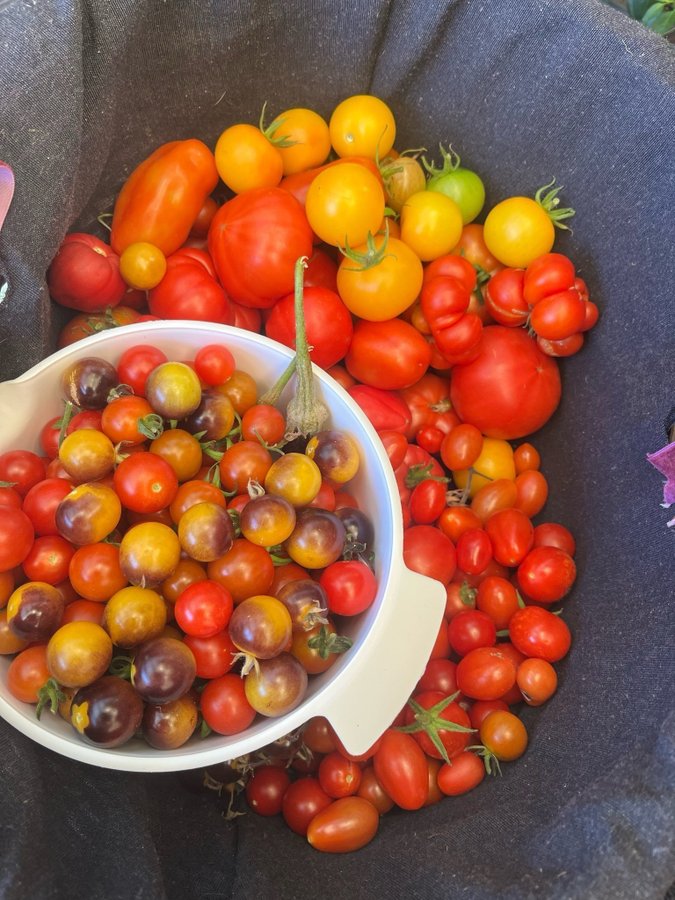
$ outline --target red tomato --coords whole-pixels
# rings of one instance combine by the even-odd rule
[[[119,272],[119,257],[110,246],[92,235],[81,233],[72,233],[66,236],[48,270],[47,281],[51,297],[60,305],[83,312],[102,312],[119,304],[125,295],[127,287]]]
[[[10,450],[0,454],[0,481],[11,485],[17,493],[24,497],[31,488],[46,477],[46,464],[44,460],[32,451],[24,450]]]
[[[320,367],[327,369],[342,360],[350,346],[353,330],[351,314],[337,293],[324,287],[310,286],[304,289],[303,301],[307,341],[310,347],[310,359]],[[265,332],[267,336],[291,348],[295,349],[294,295],[290,294],[276,302],[265,324]]]
[[[391,430],[379,431],[379,436],[383,444],[388,457],[393,469],[397,468],[403,463],[408,447],[408,441],[402,433]]]
[[[19,566],[27,556],[32,546],[34,538],[34,530],[31,520],[22,510],[11,507],[4,507],[0,516],[0,572],[4,572]]]
[[[73,621],[85,621],[92,622],[96,624],[103,625],[104,605],[100,603],[84,599],[79,599],[70,602],[65,606],[63,616],[61,620],[61,626]]]
[[[378,322],[358,321],[354,329],[351,345],[345,359],[345,365],[350,374],[362,383],[387,390],[397,390],[411,386],[423,376],[429,365],[431,352],[425,339],[413,326],[397,318]]]
[[[301,205],[285,190],[278,188],[261,188],[247,191],[226,202],[215,215],[209,231],[208,246],[221,283],[230,297],[239,304],[256,308],[270,308],[279,298],[293,291],[295,261],[302,256],[311,257],[313,236]]]
[[[72,485],[69,481],[59,478],[46,478],[35,485],[28,491],[23,501],[23,510],[30,519],[37,535],[57,534],[58,531],[55,520],[56,509],[61,501],[72,489]]]
[[[233,667],[238,649],[234,644],[226,629],[206,638],[187,634],[183,640],[190,649],[195,657],[197,678],[214,679],[219,678],[228,673]]]
[[[234,317],[225,292],[210,272],[211,262],[204,250],[180,250],[168,257],[165,276],[148,294],[148,304],[152,314],[164,319],[185,319],[232,324]]]
[[[51,675],[47,665],[45,644],[35,644],[21,651],[12,661],[7,671],[7,688],[12,696],[25,703],[38,703],[38,690],[47,682]]]
[[[201,638],[209,638],[226,628],[232,615],[234,605],[232,595],[227,589],[216,581],[207,579],[193,583],[180,594],[174,606],[174,613],[177,623],[186,634]]]
[[[581,331],[584,326],[586,313],[585,309],[586,305],[576,290],[566,290],[543,298],[537,302],[530,315],[530,326],[539,337],[549,341],[559,341],[567,339]]]
[[[27,578],[31,581],[45,582],[53,585],[57,585],[68,577],[70,561],[75,552],[74,546],[58,534],[50,534],[36,538],[29,552],[23,561],[22,566]]]
[[[444,482],[426,479],[414,487],[410,499],[411,520],[417,524],[432,524],[437,520],[446,505],[446,486]]]
[[[17,509],[22,509],[22,499],[20,494],[11,487],[6,485],[0,485],[0,507],[11,507]]]
[[[493,700],[475,700],[472,705],[469,713],[472,727],[479,730],[484,719],[492,712],[496,710],[508,711],[509,707],[506,701],[499,699]]]
[[[450,395],[453,406],[462,420],[476,426],[484,435],[509,440],[519,438],[542,427],[555,411],[561,396],[560,376],[556,362],[541,352],[534,341],[525,331],[497,326],[489,326],[483,330],[483,335],[477,358],[465,365],[455,366],[452,373]]]
[[[310,776],[299,779],[290,784],[283,797],[282,806],[282,814],[286,823],[291,830],[301,835],[306,835],[310,823],[319,812],[329,806],[333,801],[325,792],[320,785],[318,779]]]
[[[532,546],[534,529],[530,520],[526,514],[519,509],[511,508],[497,511],[485,522],[485,530],[492,544],[494,559],[502,565],[513,567],[518,565],[524,558]]]
[[[326,593],[329,611],[334,614],[346,616],[355,615],[362,612],[370,606],[375,598],[377,591],[377,579],[368,565],[358,560],[339,560],[325,567],[318,582]]]
[[[519,607],[517,591],[511,582],[504,578],[497,576],[490,576],[481,582],[477,589],[476,602],[477,608],[490,616],[498,630],[507,628],[510,618]]]
[[[428,793],[428,772],[425,754],[418,743],[411,735],[391,729],[384,733],[380,746],[373,758],[375,774],[385,792],[391,797],[395,804],[404,809],[412,810],[421,808],[426,801]]]
[[[316,849],[323,852],[334,853],[350,852],[359,849],[369,843],[375,835],[379,826],[379,812],[373,803],[363,797],[357,796],[338,799],[316,814],[309,824],[307,831],[308,842]]]
[[[525,323],[530,312],[530,308],[523,294],[523,288],[525,272],[523,269],[505,268],[493,275],[488,284],[484,295],[487,308],[492,318],[499,324],[509,327],[519,326]]]
[[[492,647],[496,641],[496,627],[491,618],[485,613],[479,610],[467,609],[454,616],[449,623],[448,632],[449,640],[452,648],[459,656],[463,656],[478,648]]]
[[[549,547],[543,546],[534,548],[527,554],[519,565],[517,575],[518,583],[522,591],[532,600],[543,603],[553,603],[561,599],[569,592],[576,578],[576,566],[571,556],[563,550],[556,547]]]
[[[429,525],[416,525],[407,529],[404,535],[404,560],[407,567],[414,571],[436,579],[445,585],[449,583],[453,576],[456,568],[456,555],[454,546],[449,538],[438,529]]]
[[[493,556],[492,544],[488,535],[482,528],[474,528],[466,531],[461,535],[456,544],[457,562],[458,568],[468,574],[475,575],[482,573],[489,563]]]
[[[321,786],[328,795],[335,799],[352,795],[357,793],[361,780],[361,770],[359,765],[343,756],[337,751],[332,751],[322,758],[318,770],[318,779]]]
[[[564,551],[573,557],[575,555],[576,543],[572,533],[563,525],[556,523],[542,523],[534,527],[534,534],[533,547],[547,546],[556,547]]]
[[[133,389],[134,393],[143,396],[145,392],[145,386],[147,378],[151,371],[161,364],[168,361],[166,354],[152,345],[142,344],[132,346],[123,352],[117,364],[118,375],[121,383],[127,384]]]
[[[477,700],[498,700],[515,684],[517,668],[512,659],[502,651],[501,645],[494,647],[478,647],[468,653],[457,665],[457,683],[460,690],[467,696]]]
[[[337,293],[337,277],[338,265],[329,253],[321,249],[315,249],[308,261],[304,276],[304,287],[315,286],[321,287],[333,292]]]
[[[451,765],[444,764],[439,771],[437,777],[437,782],[442,793],[448,796],[456,796],[466,793],[479,785],[485,777],[485,766],[481,759],[475,754],[468,750],[453,759]]]
[[[250,808],[260,816],[273,816],[281,813],[284,795],[291,782],[289,774],[285,768],[277,765],[264,765],[254,768],[246,784],[245,793],[247,802]]]
[[[406,436],[409,440],[417,435],[420,429],[426,426],[436,426],[439,417],[451,410],[449,395],[449,380],[428,372],[411,386],[400,391],[400,395],[410,410],[411,418]]]
[[[169,506],[178,491],[178,479],[172,466],[156,453],[141,450],[127,456],[116,468],[113,476],[114,488],[122,504],[126,509],[141,513],[155,513]]]
[[[454,693],[458,690],[456,682],[456,664],[449,659],[437,658],[435,659],[430,659],[422,676],[415,687],[415,694],[426,691],[439,691],[446,697]]]
[[[403,435],[408,432],[411,419],[411,413],[406,403],[395,392],[366,385],[356,384],[348,389],[348,393],[360,407],[377,431],[392,431],[399,432]]]
[[[237,674],[227,674],[219,678],[207,682],[200,696],[200,708],[206,724],[214,731],[220,734],[229,735],[237,734],[249,727],[255,717],[256,713],[247,700],[244,688],[244,680]]]
[[[525,271],[523,290],[525,299],[530,306],[536,305],[544,298],[572,287],[575,282],[575,274],[574,265],[568,257],[558,253],[547,253],[537,258],[530,263]]]
[[[463,751],[469,743],[470,735],[469,731],[455,730],[450,727],[446,727],[444,723],[451,723],[461,729],[469,729],[471,725],[468,714],[455,701],[447,703],[449,696],[439,691],[428,691],[415,695],[413,702],[427,712],[415,711],[410,704],[406,709],[405,720],[406,726],[415,722],[426,727],[411,733],[425,754],[435,759],[446,758],[433,741],[432,734],[442,743],[446,756],[451,759]]]
[[[571,644],[571,636],[568,626],[560,617],[543,608],[534,606],[527,606],[516,611],[509,622],[509,635],[514,647],[526,656],[540,658],[552,663],[562,659],[567,653]]]

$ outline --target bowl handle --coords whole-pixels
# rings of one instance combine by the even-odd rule
[[[402,708],[423,672],[436,639],[446,603],[446,591],[441,583],[402,567],[397,592],[385,605],[389,612],[372,646],[372,653],[360,653],[353,667],[348,668],[339,679],[339,690],[330,706],[324,713],[348,752],[357,755],[365,752],[389,726]]]

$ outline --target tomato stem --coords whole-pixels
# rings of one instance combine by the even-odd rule
[[[334,654],[342,653],[350,649],[353,643],[348,637],[329,632],[325,625],[322,625],[319,633],[308,640],[307,645],[310,649],[315,649],[323,660],[327,659],[329,655]]]
[[[422,164],[430,177],[435,177],[449,174],[455,171],[459,168],[461,161],[459,154],[453,150],[451,144],[448,145],[447,151],[440,142],[439,147],[443,162],[441,167],[436,166],[433,162],[429,163],[423,155],[422,160]]]
[[[280,136],[276,136],[276,132],[286,120],[284,117],[276,117],[269,126],[265,126],[264,120],[267,104],[267,100],[263,104],[259,121],[259,128],[267,140],[274,146],[278,148],[288,148],[297,145],[298,141],[292,140],[288,135]]]
[[[58,423],[60,427],[58,439],[58,445],[60,448],[67,434],[67,428],[75,412],[75,406],[71,401],[67,400],[65,402],[63,415]]]
[[[441,731],[467,733],[474,733],[476,729],[465,727],[442,717],[441,713],[458,697],[460,692],[458,690],[427,709],[411,697],[408,702],[415,715],[415,721],[405,726],[399,726],[397,730],[404,733],[413,733],[424,731],[447,764],[452,764],[439,733]]]
[[[564,230],[569,230],[569,226],[565,225],[563,220],[573,217],[575,214],[575,210],[571,208],[559,208],[560,201],[558,194],[562,190],[562,186],[554,187],[556,180],[554,177],[548,184],[544,185],[537,190],[535,194],[535,200],[547,214],[555,227]]]
[[[66,696],[62,689],[60,684],[53,678],[49,678],[38,690],[38,700],[35,711],[37,719],[39,719],[44,708],[48,705],[51,713],[56,714],[58,710],[59,703],[65,700]]]

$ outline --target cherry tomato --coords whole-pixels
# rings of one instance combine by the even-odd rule
[[[219,734],[232,735],[243,731],[251,725],[256,713],[246,698],[243,679],[237,674],[226,674],[221,677],[208,681],[200,696],[200,707],[204,720],[211,729]]]
[[[231,548],[221,557],[207,565],[208,577],[221,584],[231,592],[235,605],[254,595],[269,594],[275,574],[273,561],[265,548],[257,546],[242,538],[235,540]]]
[[[517,591],[511,582],[498,576],[490,576],[480,583],[477,590],[476,601],[477,608],[490,616],[498,630],[507,628],[511,617],[519,607]]]
[[[450,698],[439,691],[426,691],[417,694],[407,707],[405,717],[406,726],[415,723],[421,726],[420,730],[413,732],[413,736],[426,755],[435,759],[452,758],[462,752],[467,746],[470,736],[470,720],[468,714],[455,701],[447,702]],[[443,749],[436,745],[439,741]],[[455,731],[452,726],[458,726]],[[415,708],[411,707],[414,702]]]
[[[537,257],[550,252],[554,242],[555,230],[553,223],[547,212],[541,205],[531,198],[516,196],[502,201],[492,208],[485,219],[484,230],[484,240],[489,251],[501,262],[508,266],[519,267],[529,266]]]
[[[38,692],[51,676],[47,665],[46,652],[46,644],[37,644],[22,650],[18,654],[11,662],[7,671],[7,688],[12,696],[25,703],[38,703]]]
[[[396,137],[396,126],[393,114],[385,102],[373,95],[359,94],[347,98],[339,103],[332,112],[329,122],[329,132],[332,145],[339,157],[362,156],[383,159],[392,148]]]
[[[406,566],[412,570],[436,579],[444,584],[448,584],[453,576],[456,568],[456,554],[454,546],[449,538],[438,529],[428,525],[417,525],[407,529],[404,535],[404,559]]]
[[[379,826],[379,812],[371,802],[359,796],[349,796],[337,800],[316,814],[308,825],[307,832],[308,842],[316,849],[324,852],[335,853],[350,852],[361,848],[370,842],[375,835]]]
[[[461,210],[455,201],[441,193],[429,190],[422,190],[408,197],[401,210],[401,238],[416,254],[422,261],[430,261],[449,253],[457,244],[460,238],[463,226]]]
[[[228,673],[234,665],[237,648],[232,641],[226,629],[207,638],[186,634],[184,641],[192,652],[195,659],[197,677],[211,680],[219,678]]]
[[[485,530],[492,544],[494,559],[499,563],[506,566],[515,567],[521,563],[532,546],[534,529],[530,520],[526,514],[520,510],[515,508],[500,510],[492,514],[485,524]]]
[[[119,265],[120,274],[129,287],[139,290],[149,290],[157,286],[164,276],[167,266],[167,261],[163,252],[156,246],[147,242],[135,242],[127,246],[120,256]]]
[[[46,465],[44,460],[32,451],[24,450],[10,450],[0,454],[0,482],[5,482],[11,484],[13,489],[23,498],[32,487],[45,478],[46,472]]]
[[[375,774],[383,789],[399,807],[410,810],[422,808],[427,798],[428,790],[428,772],[425,754],[418,743],[411,735],[390,729],[384,733],[380,746],[373,758],[373,762]]]
[[[414,487],[410,497],[410,510],[412,521],[416,524],[432,524],[438,519],[446,506],[446,486],[442,482],[426,479]]]
[[[317,778],[311,777],[304,777],[292,782],[284,794],[282,804],[282,815],[289,828],[297,834],[306,835],[310,823],[319,812],[332,804],[332,800],[321,787]]]
[[[540,546],[532,549],[521,561],[517,573],[518,583],[521,589],[530,599],[544,603],[553,603],[561,599],[569,592],[576,578],[576,565],[570,555],[557,547]]]
[[[319,765],[318,772],[319,783],[325,792],[334,799],[350,796],[357,793],[361,780],[361,770],[358,764],[344,757],[337,751],[333,751],[324,756]]]
[[[459,569],[471,575],[477,575],[485,570],[493,555],[492,544],[488,535],[484,530],[480,529],[469,529],[462,534],[456,544],[457,564]]]
[[[567,653],[571,644],[571,636],[569,628],[563,620],[546,609],[534,606],[526,606],[513,614],[509,623],[509,633],[511,641],[517,650],[526,656],[540,658],[552,663],[562,659]]]
[[[496,641],[496,628],[494,623],[488,615],[478,610],[467,609],[453,617],[449,624],[448,631],[449,640],[452,648],[458,655],[464,656],[472,650],[481,647],[492,647]]]
[[[374,601],[377,591],[377,580],[369,566],[358,560],[350,561],[336,561],[323,570],[319,580],[321,587],[325,590],[329,609],[334,614],[347,616],[359,614],[369,607]]]
[[[244,123],[233,125],[223,131],[217,140],[214,153],[218,173],[225,184],[236,194],[260,188],[272,188],[279,184],[283,174],[283,161],[279,151],[257,127]]]
[[[313,110],[299,107],[282,111],[265,130],[266,135],[276,147],[282,159],[284,176],[291,175],[321,165],[329,155],[331,143],[328,125],[324,119]]]
[[[179,626],[186,634],[200,638],[212,637],[225,629],[230,621],[233,611],[233,599],[229,591],[219,583],[209,580],[203,580],[188,586],[179,596],[174,607],[174,615]]]
[[[508,711],[496,710],[486,717],[480,728],[480,738],[485,747],[489,750],[501,761],[512,761],[520,757],[526,750],[528,739],[526,728],[520,719],[514,714]]]
[[[457,684],[462,693],[477,700],[496,700],[502,697],[516,682],[516,665],[503,651],[501,645],[477,647],[466,654],[457,666]]]
[[[439,771],[437,777],[437,782],[440,789],[445,796],[458,796],[472,790],[480,784],[486,775],[485,767],[481,759],[475,754],[469,751],[465,751],[453,759],[451,765],[444,764]]]
[[[542,523],[534,527],[534,533],[533,548],[543,546],[557,547],[573,557],[575,555],[576,543],[572,533],[563,525],[556,523]]]
[[[247,802],[250,808],[260,816],[273,816],[281,813],[283,804],[283,797],[291,782],[290,777],[286,769],[276,765],[263,765],[255,768],[251,774],[246,784],[245,793]]]
[[[309,225],[322,241],[332,246],[355,247],[365,243],[369,234],[376,235],[383,218],[385,205],[384,194],[380,181],[365,167],[356,163],[346,162],[340,165],[327,167],[314,178],[307,193],[305,209]]]
[[[525,660],[518,666],[517,675],[517,684],[527,704],[531,706],[537,706],[542,704],[554,694],[557,688],[557,675],[551,663],[542,659],[530,658]]]
[[[152,345],[143,344],[132,346],[123,352],[117,364],[118,373],[121,382],[130,386],[136,395],[145,396],[145,386],[148,375],[160,364],[168,361],[166,354],[158,348]]]

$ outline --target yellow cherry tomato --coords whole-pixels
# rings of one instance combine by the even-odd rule
[[[369,321],[381,321],[398,316],[416,300],[422,287],[423,269],[420,259],[405,242],[390,236],[378,235],[368,243],[354,248],[354,253],[344,257],[339,267],[337,278],[338,293],[349,310],[354,314]]]
[[[365,243],[369,234],[376,234],[383,220],[385,207],[384,192],[376,176],[364,166],[357,163],[346,163],[330,166],[316,176],[309,187],[306,199],[306,214],[310,225],[320,239],[333,246],[352,247]]]
[[[352,96],[344,100],[334,109],[329,122],[330,137],[333,148],[340,157],[362,156],[382,159],[392,149],[396,135],[396,126],[394,117],[389,107],[378,97],[363,94]]]
[[[519,196],[509,198],[499,203],[489,211],[484,224],[483,236],[486,247],[493,256],[507,267],[525,268],[536,258],[551,251],[555,237],[555,229],[552,221],[545,209],[533,199]]]
[[[115,645],[124,648],[134,647],[159,635],[165,627],[167,617],[166,604],[162,596],[154,590],[139,586],[131,586],[122,589],[114,594],[107,602],[105,608],[103,625]]]
[[[264,487],[270,493],[284,498],[294,507],[304,506],[312,502],[321,488],[322,478],[321,472],[317,464],[305,454],[290,452],[282,456],[273,462],[265,476]]]
[[[412,195],[406,200],[402,208],[400,221],[401,229],[401,238],[417,255],[422,261],[430,261],[448,253],[454,248],[461,236],[463,224],[460,208],[451,198],[437,192],[424,190]]]
[[[120,274],[128,286],[137,290],[150,290],[158,285],[165,274],[167,265],[165,256],[159,248],[152,244],[145,242],[136,242],[128,246],[120,256],[119,266]]]
[[[233,191],[238,194],[255,188],[274,187],[278,185],[283,175],[283,162],[280,152],[257,127],[247,124],[237,124],[226,129],[219,137],[214,151],[216,167],[223,182]]]
[[[82,483],[99,479],[110,473],[115,465],[115,448],[110,439],[102,432],[92,428],[83,428],[74,431],[64,439],[59,448],[59,460],[66,471],[76,482]]]
[[[264,132],[274,145],[282,158],[284,176],[298,173],[319,166],[324,163],[330,153],[331,145],[328,124],[319,114],[310,109],[302,108],[294,108],[281,112]]]
[[[489,483],[498,479],[514,480],[516,475],[513,450],[511,446],[507,441],[495,438],[485,437],[480,455],[473,463],[469,496],[473,497],[480,488]],[[469,477],[470,469],[453,470],[452,475],[456,486],[461,489],[465,488]]]

